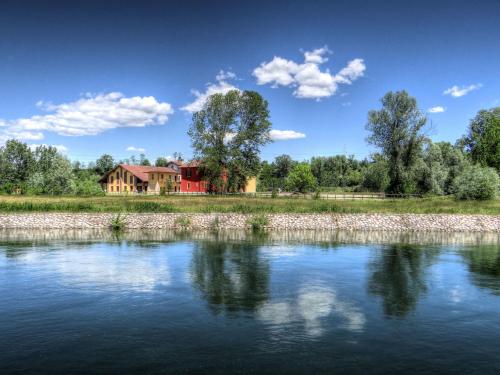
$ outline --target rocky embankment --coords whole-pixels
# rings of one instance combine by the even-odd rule
[[[268,223],[265,227],[270,230],[365,230],[388,231],[432,231],[455,232],[467,231],[472,232],[493,232],[500,233],[500,215],[460,215],[438,214],[266,214]],[[213,229],[245,229],[250,227],[249,223],[253,215],[237,214],[167,214],[145,213],[132,213],[121,216],[126,229],[198,229],[202,230]],[[25,213],[21,214],[0,214],[0,229],[96,229],[110,227],[112,220],[118,215],[105,213]]]

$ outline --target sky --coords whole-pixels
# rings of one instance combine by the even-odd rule
[[[500,1],[224,1],[18,1],[3,0],[0,5],[0,144],[13,137],[31,145],[55,145],[72,160],[90,161],[107,152],[117,160],[144,153],[150,160],[180,152],[187,160],[193,155],[187,133],[193,112],[199,109],[208,95],[233,89],[258,91],[269,103],[274,143],[264,146],[261,157],[270,160],[284,152],[299,160],[341,154],[367,157],[376,150],[366,143],[367,111],[380,108],[380,99],[388,91],[406,90],[417,99],[419,107],[428,117],[427,134],[435,141],[454,141],[465,133],[469,122],[479,110],[500,105]]]

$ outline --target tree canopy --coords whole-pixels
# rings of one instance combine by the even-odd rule
[[[426,123],[426,118],[417,107],[416,99],[412,97],[405,91],[389,92],[382,98],[382,109],[369,111],[367,129],[372,133],[368,138],[368,142],[380,148],[388,160],[389,178],[388,193],[402,193],[411,192],[411,170],[420,154],[425,137],[421,133],[422,129]]]
[[[202,109],[193,115],[192,123],[188,133],[191,138],[195,157],[201,161],[200,172],[208,184],[209,191],[238,191],[245,185],[248,178],[257,176],[260,168],[260,148],[270,141],[270,126],[268,104],[257,92],[232,90],[225,94],[215,94],[209,97]]]

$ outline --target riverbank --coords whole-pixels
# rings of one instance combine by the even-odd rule
[[[260,214],[259,218],[265,217],[263,226],[268,230],[336,230],[393,231],[488,232],[500,233],[500,215],[460,215],[438,214],[265,214]],[[190,214],[168,213],[131,213],[119,216],[124,229],[147,229],[158,230],[165,229],[200,230],[247,229],[251,227],[250,221],[257,216],[252,214],[212,213]],[[117,218],[117,214],[107,213],[24,213],[22,214],[0,214],[0,229],[94,229],[109,228],[113,220]]]
[[[282,213],[291,214],[310,214],[331,213],[356,214],[360,213],[409,214],[464,214],[487,215],[500,215],[500,199],[488,201],[458,201],[451,197],[437,197],[393,199],[317,200],[298,196],[294,198],[290,197],[266,198],[251,196],[234,196],[204,195],[200,196],[178,195],[156,196],[114,196],[92,197],[62,196],[0,196],[0,213],[53,212],[94,213],[205,213],[276,214]]]

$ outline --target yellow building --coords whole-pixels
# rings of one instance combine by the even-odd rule
[[[171,168],[165,167],[138,166],[134,165],[120,164],[101,178],[100,182],[104,190],[108,193],[148,193],[159,194],[162,188],[171,187],[173,192],[180,192],[180,173]],[[171,184],[166,182],[171,180]]]

